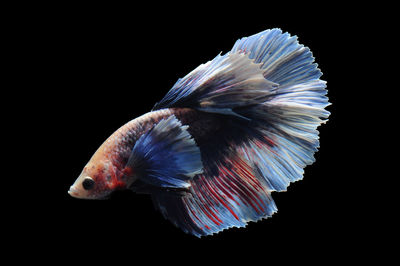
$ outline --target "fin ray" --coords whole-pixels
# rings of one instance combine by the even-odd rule
[[[303,178],[304,168],[315,161],[314,154],[319,146],[318,126],[327,121],[330,114],[325,108],[329,105],[325,81],[319,80],[322,74],[316,64],[310,50],[297,42],[297,38],[274,28],[237,41],[229,53],[200,66],[185,77],[179,80],[155,108],[186,107],[208,113],[215,121],[208,126],[218,128],[213,135],[199,134],[198,142],[201,149],[204,172],[189,181],[188,193],[180,197],[172,197],[165,194],[152,193],[152,198],[164,216],[186,232],[199,236],[212,234],[233,226],[242,227],[248,222],[271,216],[277,210],[271,195],[271,191],[285,191],[291,183]]]
[[[180,79],[160,102],[156,104],[153,110],[164,108],[179,107],[186,107],[217,113],[234,115],[234,108],[260,103],[266,100],[278,85],[264,78],[258,64],[254,64],[253,60],[249,59],[247,55],[239,53],[229,53],[223,56],[219,55],[211,61],[205,64],[201,65],[182,79]]]
[[[149,131],[141,136],[136,143],[128,160],[127,165],[133,169],[139,176],[140,180],[149,184],[162,187],[189,187],[188,180],[198,174],[202,173],[202,164],[200,150],[187,130],[187,126],[182,126],[181,122],[173,115],[162,120]]]
[[[269,80],[278,84],[281,88],[287,86],[294,84],[307,82],[315,79],[319,79],[322,74],[315,63],[311,51],[306,47],[298,43],[296,36],[291,36],[287,33],[282,33],[281,29],[274,29],[264,31],[254,35],[240,39],[236,43],[230,52],[245,52],[249,54],[249,58],[255,60],[255,63],[260,63],[264,77]]]
[[[220,170],[218,176],[213,176],[208,173],[202,174],[191,180],[190,192],[185,196],[179,198],[175,197],[161,196],[156,193],[152,193],[153,200],[166,219],[170,220],[184,231],[200,237],[201,236],[212,234],[231,227],[244,227],[250,221],[255,221],[269,217],[276,211],[276,207],[266,184],[263,179],[254,174],[250,165],[238,155],[233,155],[226,158],[217,164]],[[180,208],[179,212],[176,212],[176,208]]]

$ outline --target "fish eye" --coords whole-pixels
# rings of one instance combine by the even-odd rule
[[[85,190],[89,190],[93,188],[95,184],[95,181],[90,177],[85,177],[85,178],[82,183],[82,185]]]

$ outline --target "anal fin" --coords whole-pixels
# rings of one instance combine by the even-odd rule
[[[276,207],[266,183],[263,178],[258,176],[252,169],[248,162],[239,156],[232,154],[228,159],[228,157],[218,163],[219,173],[217,177],[207,172],[197,176],[192,180],[190,180],[191,185],[188,193],[180,197],[173,196],[166,193],[162,194],[152,194],[153,200],[158,210],[169,220],[184,231],[199,237],[216,233],[231,227],[244,227],[250,221],[255,221],[269,217],[276,211]]]

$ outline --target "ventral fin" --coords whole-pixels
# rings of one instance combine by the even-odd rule
[[[174,115],[162,120],[149,131],[142,135],[137,141],[128,160],[127,166],[131,167],[138,176],[139,180],[150,185],[159,187],[182,188],[186,188],[190,186],[188,181],[196,175],[202,173],[203,167],[199,148],[190,134],[187,130],[188,126],[183,126],[179,120]]]

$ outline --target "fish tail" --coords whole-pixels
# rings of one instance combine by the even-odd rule
[[[187,232],[199,236],[212,234],[233,226],[240,227],[245,226],[248,221],[254,221],[271,216],[277,210],[271,195],[271,191],[285,191],[291,182],[302,179],[305,166],[314,163],[314,154],[319,146],[318,126],[327,121],[330,114],[325,108],[329,105],[325,81],[321,80],[321,73],[309,49],[298,43],[297,39],[278,29],[272,29],[238,40],[230,52],[198,67],[184,78],[179,80],[154,109],[177,107],[191,108],[203,112],[225,116],[230,122],[220,136],[209,136],[209,141],[199,142],[199,146],[202,153],[203,173],[190,180],[189,193],[183,197],[153,194],[153,200],[165,217]]]

